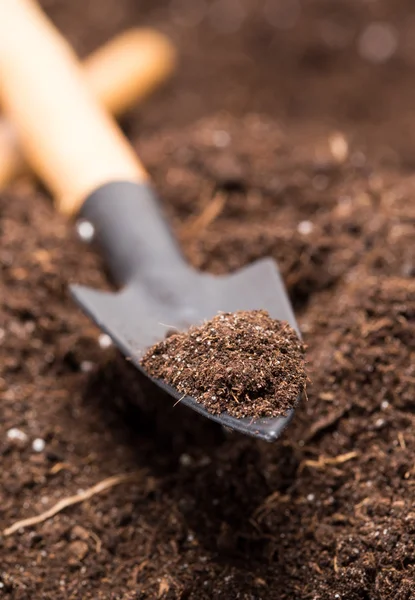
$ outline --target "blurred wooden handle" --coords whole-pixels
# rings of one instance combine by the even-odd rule
[[[71,48],[33,0],[0,0],[0,97],[5,114],[15,126],[19,141],[29,163],[53,193],[57,201],[59,210],[68,214],[75,214],[88,195],[103,184],[114,181],[126,180],[139,182],[147,180],[147,174],[125,137],[94,96],[86,84],[86,79]]]
[[[95,95],[109,112],[117,116],[145,98],[171,75],[176,63],[176,54],[172,43],[162,34],[150,29],[137,29],[129,30],[119,35],[91,54],[83,64],[88,84]],[[26,161],[20,149],[13,126],[5,119],[0,119],[0,190],[26,170]]]
[[[88,84],[97,97],[111,113],[117,116],[145,97],[168,78],[173,71],[176,63],[176,53],[173,44],[163,35],[155,30],[147,29],[131,29],[119,35],[96,51],[86,60],[84,68]]]

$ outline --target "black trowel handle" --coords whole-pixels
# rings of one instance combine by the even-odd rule
[[[4,111],[16,128],[22,148],[28,161],[56,198],[59,210],[70,215],[76,215],[88,197],[85,209],[96,222],[98,233],[117,279],[123,284],[137,269],[136,258],[140,254],[142,264],[147,260],[151,251],[155,270],[168,268],[171,261],[177,266],[182,260],[175,243],[152,201],[147,174],[132,148],[116,124],[100,105],[88,88],[75,55],[67,43],[33,0],[0,0],[0,103]],[[99,211],[100,198],[103,202],[103,211]]]

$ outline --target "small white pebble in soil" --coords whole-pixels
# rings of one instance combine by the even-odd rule
[[[39,453],[44,451],[46,445],[45,440],[44,440],[40,438],[36,438],[32,443],[32,447],[33,451]]]
[[[94,363],[90,361],[82,361],[80,365],[80,368],[81,372],[86,373],[88,373],[92,371],[94,367]]]
[[[217,130],[212,133],[213,143],[216,147],[221,148],[228,146],[231,140],[229,133],[224,130]]]
[[[373,22],[367,26],[358,39],[358,50],[361,57],[371,62],[380,64],[390,59],[397,50],[398,42],[398,37],[397,32],[391,24],[384,22]]]
[[[184,453],[184,454],[181,455],[179,459],[181,465],[187,467],[185,466],[190,466],[192,463],[192,459],[190,455]]]
[[[381,402],[381,408],[382,410],[386,410],[389,406],[389,402],[385,400]]]
[[[106,334],[103,333],[99,335],[98,339],[98,343],[100,347],[100,348],[104,349],[108,348],[112,345],[112,341],[110,336]]]
[[[380,418],[376,420],[375,425],[376,428],[381,428],[385,424],[385,420],[381,418]]]
[[[84,220],[80,220],[76,225],[76,230],[81,240],[85,242],[89,242],[93,239],[95,232],[94,226],[91,222]]]
[[[337,132],[332,134],[329,138],[329,144],[330,150],[335,160],[339,163],[343,163],[346,159],[349,152],[349,148],[348,143],[346,139],[343,134]]]
[[[27,441],[27,434],[17,428],[12,428],[7,431],[7,438],[10,440],[17,440],[23,442]]]
[[[307,499],[309,502],[313,502],[315,498],[315,495],[311,493],[307,495]]]
[[[311,233],[312,232],[314,227],[311,221],[306,220],[300,222],[297,227],[298,232],[303,235],[307,235]]]

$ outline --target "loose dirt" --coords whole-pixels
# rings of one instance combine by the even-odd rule
[[[176,80],[142,109],[134,110],[123,125],[152,175],[170,221],[188,259],[197,268],[224,274],[267,254],[277,259],[307,344],[308,402],[300,403],[284,436],[273,445],[231,435],[160,393],[113,349],[70,299],[66,284],[71,281],[106,288],[101,261],[75,238],[72,226],[54,211],[47,193],[23,180],[0,194],[0,479],[1,531],[113,477],[138,472],[138,476],[71,506],[34,527],[0,538],[0,596],[16,599],[145,599],[412,600],[415,596],[414,274],[415,148],[414,6],[411,0],[364,2],[314,0],[284,3],[285,12],[273,12],[271,2],[179,2],[120,0],[47,0],[43,4],[83,55],[123,27],[140,23],[156,25],[171,33],[182,53],[181,71]],[[367,60],[367,47],[377,49],[378,25],[391,55],[383,62]],[[234,17],[217,19],[218,5],[226,5]],[[192,5],[204,9],[203,20],[194,8],[191,19],[181,8]]]
[[[274,417],[286,415],[287,411],[294,407],[305,388],[306,378],[304,363],[304,348],[295,332],[288,323],[271,319],[266,311],[242,311],[234,313],[223,313],[200,326],[194,326],[186,332],[174,333],[158,344],[149,349],[140,363],[152,377],[166,381],[184,395],[190,396],[205,406],[211,414],[227,413],[237,418],[251,417],[255,420],[262,417]]]

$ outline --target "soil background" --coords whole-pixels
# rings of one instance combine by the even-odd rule
[[[77,240],[72,225],[54,212],[49,195],[29,180],[21,180],[0,194],[0,454],[1,458],[0,513],[1,530],[111,476],[137,472],[136,478],[71,507],[37,526],[0,538],[0,596],[20,599],[202,599],[409,600],[415,597],[414,343],[415,303],[414,225],[415,221],[415,8],[410,0],[205,1],[201,0],[43,0],[43,6],[83,56],[125,27],[142,24],[158,27],[176,41],[181,57],[180,71],[168,87],[123,119],[123,127],[152,175],[172,225],[189,260],[199,268],[223,274],[268,254],[278,261],[308,347],[309,393],[283,437],[273,445],[226,433],[162,396],[111,348],[101,348],[100,333],[68,298],[67,283],[75,281],[103,288],[107,285],[100,258]],[[18,428],[27,439],[10,439],[11,428]]]

